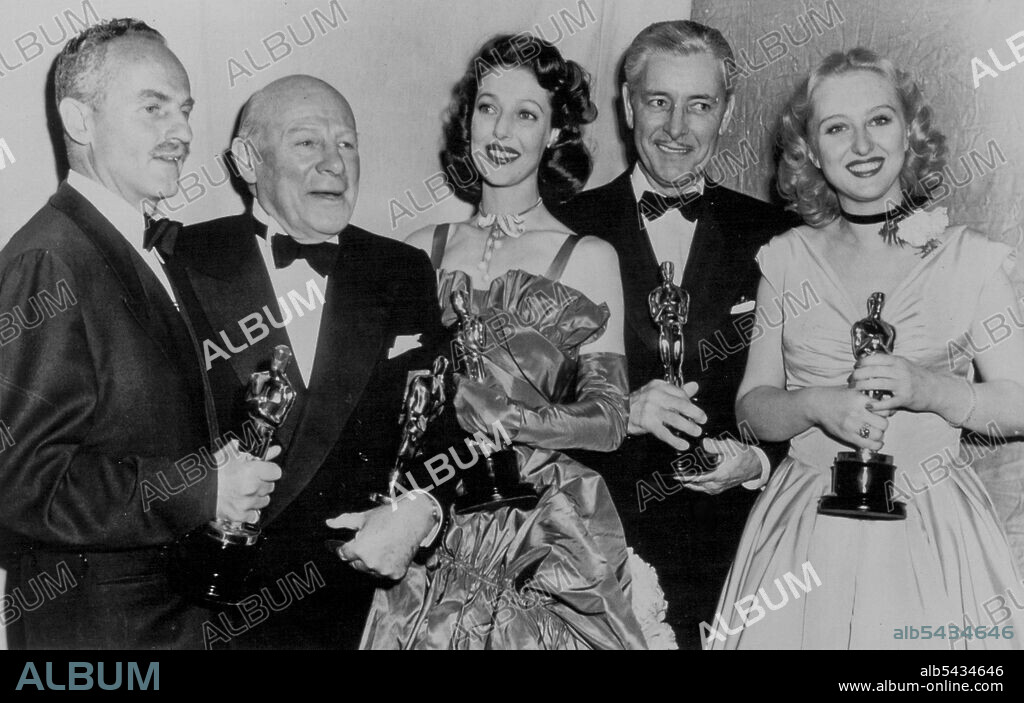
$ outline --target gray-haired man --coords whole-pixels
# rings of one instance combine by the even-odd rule
[[[736,426],[733,406],[745,363],[759,276],[754,254],[767,240],[792,225],[783,212],[763,202],[721,186],[705,174],[735,109],[733,90],[727,77],[733,51],[718,30],[687,20],[654,23],[635,37],[624,58],[625,80],[622,89],[626,123],[632,134],[637,162],[609,184],[580,194],[556,214],[579,235],[595,235],[611,242],[618,252],[626,307],[626,345],[631,389],[629,439],[616,454],[585,456],[582,460],[604,474],[623,520],[628,542],[656,567],[669,604],[667,617],[683,647],[699,647],[699,622],[712,620],[714,607],[756,490],[767,479],[770,461],[760,448],[746,444]],[[683,389],[664,382],[658,351],[658,331],[650,317],[648,294],[659,285],[659,263],[672,261],[677,283],[690,294],[689,318],[684,330]],[[680,484],[670,468],[678,450],[687,450],[702,426],[712,438],[704,447],[721,456],[715,471],[701,475],[689,471]]]

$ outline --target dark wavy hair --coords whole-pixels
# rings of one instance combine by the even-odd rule
[[[946,153],[945,137],[932,125],[932,113],[918,86],[909,74],[896,68],[892,62],[865,48],[855,48],[847,52],[834,52],[826,57],[800,86],[787,105],[782,115],[779,134],[780,160],[778,167],[778,190],[790,204],[786,208],[798,213],[809,226],[822,227],[840,215],[838,197],[820,170],[810,160],[812,138],[808,131],[813,109],[812,98],[814,89],[826,78],[855,71],[870,71],[883,77],[895,88],[909,132],[909,149],[900,174],[901,189],[904,200],[917,203],[927,200],[930,192],[942,184]]]
[[[557,141],[543,152],[538,172],[539,193],[545,202],[562,203],[582,189],[592,170],[592,158],[582,139],[582,126],[596,120],[597,109],[590,97],[589,76],[576,62],[564,59],[555,46],[529,34],[496,36],[485,43],[472,59],[464,75],[454,88],[444,127],[445,146],[440,157],[448,183],[460,198],[477,205],[482,195],[482,178],[471,156],[471,123],[480,81],[488,74],[516,68],[529,68],[541,87],[549,92],[552,111],[552,127],[560,130]]]

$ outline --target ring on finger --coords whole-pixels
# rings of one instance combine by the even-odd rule
[[[869,437],[871,429],[869,425],[866,423],[859,429],[858,433],[860,437],[866,439]]]

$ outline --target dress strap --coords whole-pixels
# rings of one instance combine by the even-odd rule
[[[431,255],[431,262],[434,269],[440,269],[442,262],[451,225],[449,224],[438,224],[435,228],[433,236]]]
[[[554,281],[559,281],[573,250],[582,237],[572,234],[568,236],[560,247],[544,277]]]

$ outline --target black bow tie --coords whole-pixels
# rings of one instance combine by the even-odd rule
[[[144,249],[148,251],[156,248],[158,252],[165,257],[170,257],[173,253],[177,238],[182,227],[182,223],[168,219],[155,219],[145,214],[145,229],[143,243]]]
[[[304,259],[320,275],[326,277],[332,270],[337,259],[338,245],[329,241],[317,244],[301,244],[288,235],[276,234],[271,239],[271,244],[275,267],[279,269],[288,267],[297,259]]]
[[[672,209],[678,209],[688,221],[695,222],[699,215],[703,196],[698,193],[691,193],[681,197],[669,197],[650,191],[644,191],[639,204],[641,214],[650,221],[656,220]]]

